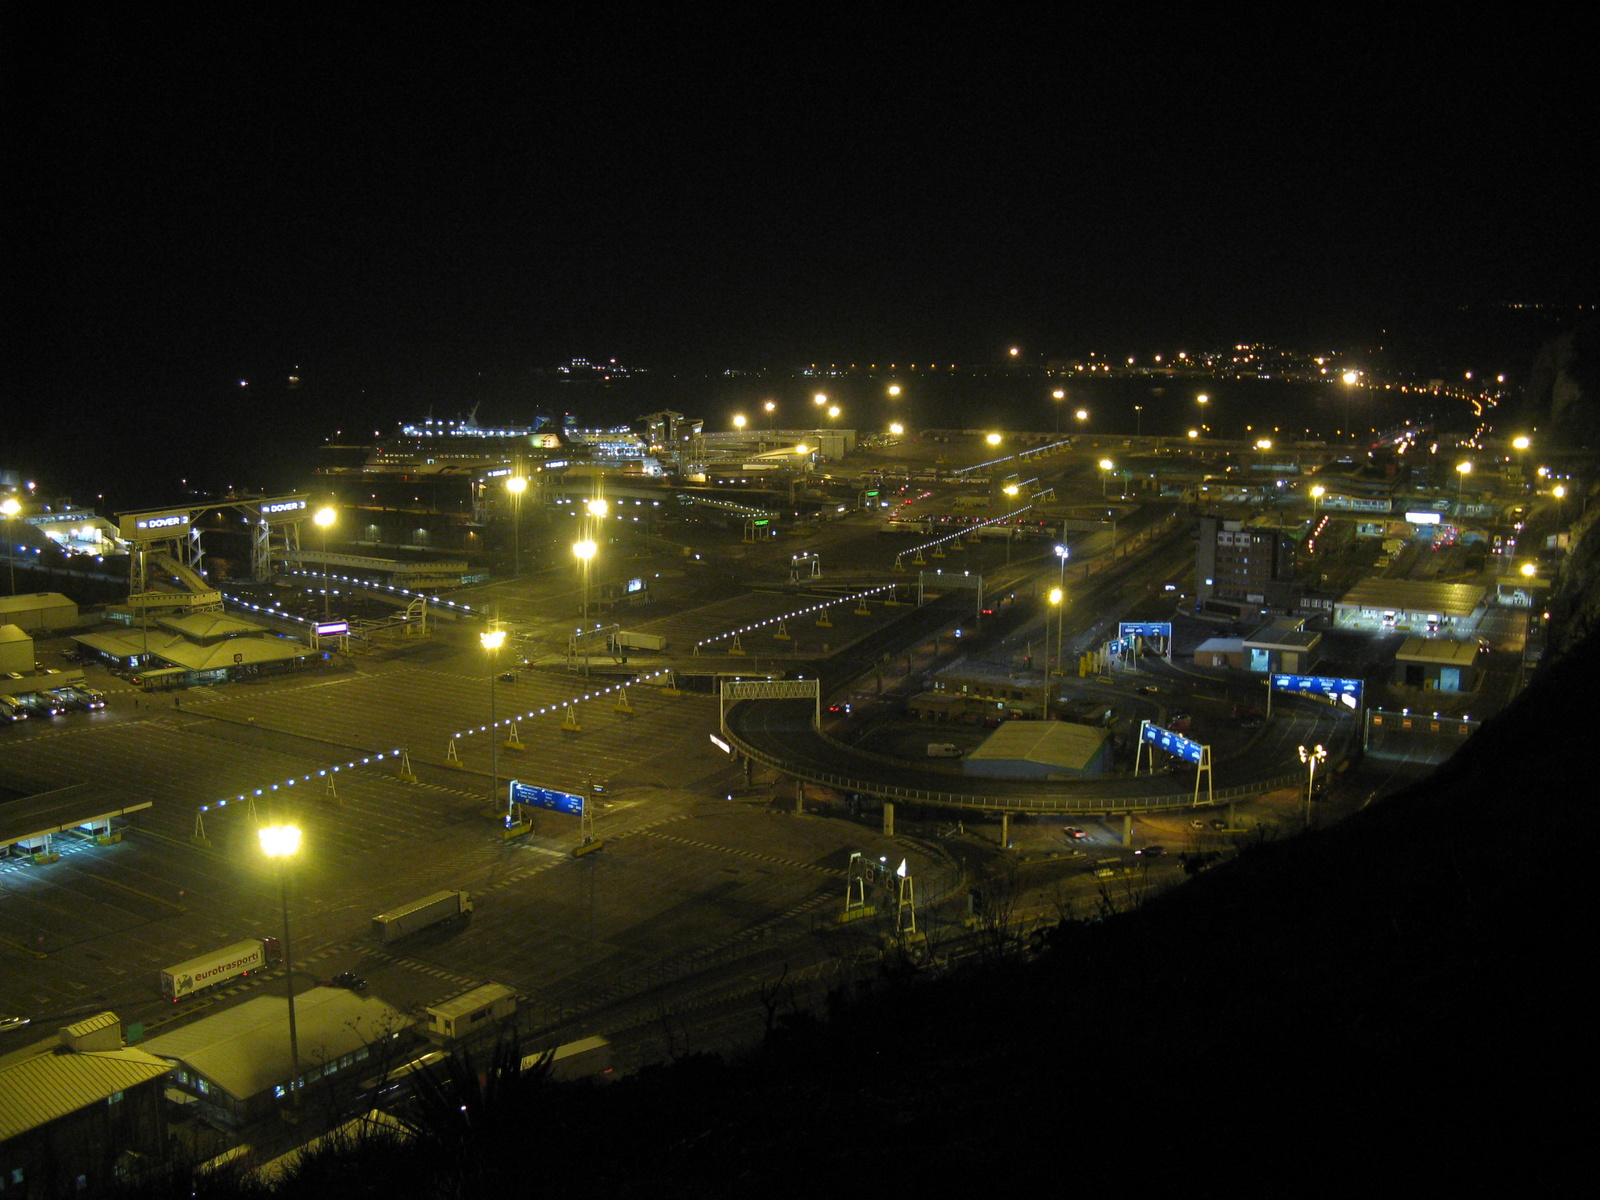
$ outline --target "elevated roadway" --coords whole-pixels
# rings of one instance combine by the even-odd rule
[[[726,734],[731,745],[755,762],[800,781],[889,800],[1001,814],[1074,815],[1140,813],[1186,809],[1197,805],[1193,773],[1163,773],[1066,781],[1006,780],[969,777],[952,770],[862,751],[830,738],[815,725],[815,704],[808,700],[739,701],[726,712]],[[1298,763],[1296,747],[1301,744],[1341,745],[1356,733],[1354,718],[1317,701],[1281,697],[1274,702],[1279,711],[1247,753],[1213,765],[1213,788],[1200,787],[1199,804],[1224,803],[1303,783],[1306,769]]]

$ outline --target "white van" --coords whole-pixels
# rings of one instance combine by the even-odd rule
[[[962,752],[955,744],[943,743],[930,743],[927,747],[927,757],[941,757],[956,758],[960,757]]]

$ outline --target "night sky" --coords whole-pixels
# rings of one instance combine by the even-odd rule
[[[270,443],[272,423],[318,437],[347,422],[388,424],[492,380],[512,393],[528,372],[580,355],[683,370],[859,361],[996,362],[1011,343],[1037,358],[1087,350],[1138,352],[1251,338],[1300,344],[1375,343],[1398,322],[1416,329],[1462,307],[1595,302],[1591,88],[1557,35],[1519,37],[1505,29],[1300,24],[1263,29],[1237,15],[1188,26],[1082,19],[1029,26],[1000,11],[956,24],[908,9],[904,20],[780,21],[754,11],[687,20],[675,9],[498,24],[370,8],[361,14],[78,12],[6,36],[6,411],[12,454],[47,469],[67,445],[87,462]]]

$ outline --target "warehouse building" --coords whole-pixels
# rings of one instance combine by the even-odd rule
[[[161,1058],[123,1045],[120,1021],[114,1012],[104,1012],[59,1030],[57,1036],[0,1057],[0,1195],[49,1196],[83,1192],[138,1178],[145,1169],[165,1163],[168,1144],[162,1094],[171,1065]]]

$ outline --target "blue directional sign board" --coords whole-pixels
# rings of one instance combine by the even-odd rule
[[[1142,735],[1145,741],[1189,762],[1199,765],[1202,760],[1203,745],[1172,731],[1148,723],[1143,726]]]
[[[1172,636],[1172,622],[1120,622],[1119,627],[1119,638],[1140,637],[1154,637],[1170,640]]]
[[[1362,680],[1280,674],[1273,674],[1271,678],[1271,687],[1275,690],[1296,692],[1336,698],[1349,698],[1358,706],[1361,702],[1363,684]]]
[[[584,798],[580,795],[539,787],[513,779],[510,783],[510,799],[514,803],[537,807],[568,814],[582,816],[584,811]]]

